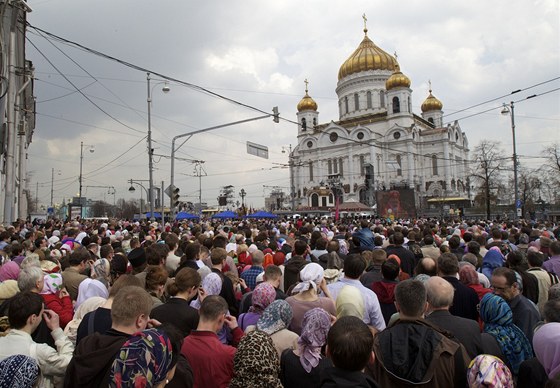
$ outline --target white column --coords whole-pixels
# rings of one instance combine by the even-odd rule
[[[413,150],[412,135],[410,135],[410,138],[407,144],[407,157],[408,177],[409,185],[414,188],[414,175],[415,167],[413,157]]]
[[[353,145],[350,145],[348,149],[348,171],[344,173],[349,177],[348,182],[350,186],[350,196],[353,197],[354,189],[354,184],[355,180],[354,173],[354,164]]]
[[[451,189],[450,188],[450,170],[449,147],[449,143],[448,139],[444,139],[444,177],[446,184],[447,190]]]

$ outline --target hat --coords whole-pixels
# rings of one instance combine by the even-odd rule
[[[58,237],[53,234],[53,236],[48,239],[49,247],[51,247],[55,245],[60,241],[60,238]]]
[[[0,388],[8,387],[13,388],[26,387],[30,387],[35,385],[39,376],[39,368],[37,362],[33,358],[23,355],[13,355],[6,358],[0,362]]]
[[[60,237],[60,233],[61,234],[59,230],[54,230],[52,233],[53,236]]]
[[[116,254],[111,261],[110,265],[110,269],[112,274],[121,275],[126,273],[127,271],[127,266],[128,264],[126,259],[124,255],[120,254]]]
[[[146,263],[146,256],[145,252],[143,248],[134,248],[128,255],[128,259],[130,263],[133,267],[138,267]]]

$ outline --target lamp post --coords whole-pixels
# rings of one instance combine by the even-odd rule
[[[293,166],[294,168],[293,152],[291,144],[290,143],[289,147],[282,147],[282,153],[286,153],[287,149],[288,151],[289,164],[290,182],[290,188],[291,206],[292,212],[296,213],[295,212],[295,194],[294,175]]]
[[[518,183],[518,166],[516,148],[515,120],[514,111],[514,103],[515,102],[511,101],[509,106],[504,103],[502,108],[501,114],[506,115],[510,115],[511,119],[511,123],[513,144],[513,156],[514,178],[514,184],[515,206],[516,212],[514,216],[514,220],[521,216],[520,211],[521,207],[519,202]]]
[[[50,203],[51,208],[55,207],[54,206],[54,201],[53,203],[54,197],[54,182],[55,168],[52,168],[51,184]],[[61,175],[61,171],[57,169],[58,175]]]
[[[136,189],[134,188],[133,184],[135,184],[141,187],[146,193],[148,197],[148,191],[144,185],[140,182],[145,182],[148,180],[138,180],[130,179],[129,182],[131,185],[128,190],[130,191],[128,192],[135,192]],[[140,213],[143,213],[142,208],[142,196],[141,194],[140,205]],[[154,218],[153,211],[151,211],[151,219]]]
[[[82,197],[82,191],[83,173],[82,175],[83,169],[83,149],[84,145],[90,147],[88,152],[92,153],[96,151],[93,145],[88,145],[81,142],[80,145],[80,164],[79,185],[79,191],[80,205],[82,201],[81,199]]]
[[[147,73],[147,94],[148,116],[148,131],[147,138],[148,146],[149,168],[149,188],[148,197],[150,205],[150,219],[152,222],[155,218],[153,217],[154,213],[154,198],[155,200],[153,193],[154,189],[153,184],[153,151],[152,144],[151,121],[151,114],[152,94],[153,88],[162,83],[165,84],[162,90],[165,94],[170,91],[167,81],[159,82],[154,85],[152,89],[150,86],[150,73]]]
[[[242,188],[239,193],[240,197],[241,195],[242,201],[242,206],[243,210],[245,208],[245,204],[244,199],[247,193],[246,192],[244,189],[245,188]]]

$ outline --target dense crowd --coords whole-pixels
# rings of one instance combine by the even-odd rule
[[[0,387],[248,387],[560,387],[560,227],[550,223],[465,221],[346,219],[299,219],[239,220],[164,223],[128,220],[19,222],[0,228]]]

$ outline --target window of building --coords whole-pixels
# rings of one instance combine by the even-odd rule
[[[319,198],[318,194],[314,193],[311,196],[311,206],[314,207],[319,207]]]
[[[381,108],[385,108],[385,93],[382,91],[380,91],[380,104]]]
[[[330,204],[334,204],[334,197],[332,193],[330,193],[329,196],[329,202]]]
[[[327,207],[327,198],[328,197],[324,196],[322,197],[321,198],[321,202],[322,202],[321,206],[323,207]]]
[[[345,97],[344,99],[345,109],[345,113],[348,113],[349,112],[348,97]]]
[[[339,173],[340,177],[343,177],[343,160],[341,157],[339,160]]]
[[[370,109],[372,108],[372,96],[371,91],[369,91],[366,93],[367,101],[367,108]]]
[[[333,159],[332,161],[333,167],[333,174],[338,174],[338,163],[337,159]]]
[[[313,127],[315,128],[317,125],[317,118],[314,117],[313,120]]]
[[[305,131],[307,128],[306,123],[306,119],[304,118],[301,119],[302,131]]]
[[[333,133],[330,133],[329,137],[330,141],[334,143],[335,142],[336,142],[338,138],[338,134],[335,132],[331,132]]]
[[[332,175],[332,161],[329,159],[327,163],[328,171],[328,175]]]
[[[313,169],[313,161],[310,161],[309,164],[309,180],[312,181],[314,180]]]
[[[427,119],[429,120],[428,121],[433,124],[434,123],[434,119],[431,117]]]
[[[408,108],[408,112],[412,112],[411,105],[411,100],[409,96],[408,99],[408,105],[407,103]]]
[[[365,159],[364,155],[360,155],[359,157],[360,165],[360,174],[361,176],[365,176]]]
[[[395,140],[399,140],[401,136],[401,133],[398,131],[396,131],[393,135],[393,136]]]
[[[399,166],[397,170],[397,176],[402,176],[402,164],[401,155],[397,155],[396,158],[397,163]]]
[[[364,139],[365,136],[363,132],[360,132],[357,134],[357,138],[360,140]]]
[[[438,174],[438,162],[437,157],[438,156],[434,155],[432,157],[432,172],[434,176],[437,176]]]
[[[393,109],[393,113],[400,113],[400,102],[398,97],[393,97],[392,101]]]
[[[313,147],[313,143],[312,141],[308,141],[306,144],[308,148],[312,148]]]
[[[359,96],[356,92],[354,95],[354,101],[355,109],[356,111],[360,109],[359,104]]]

